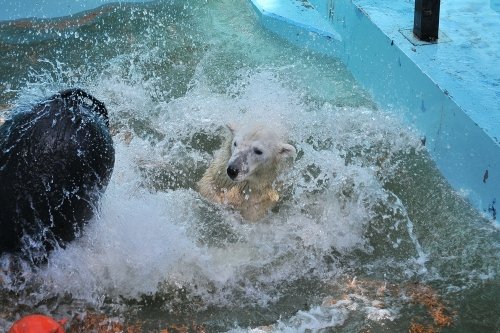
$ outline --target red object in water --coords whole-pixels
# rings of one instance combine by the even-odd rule
[[[26,316],[15,322],[8,332],[9,333],[65,333],[63,326],[67,320],[56,321],[48,316],[35,314],[37,315],[30,315]]]

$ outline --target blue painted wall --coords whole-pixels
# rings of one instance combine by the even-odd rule
[[[435,80],[443,69],[436,65],[419,63],[419,59],[411,54],[440,52],[430,46],[422,46],[422,51],[412,44],[398,31],[393,32],[395,37],[391,37],[377,25],[373,21],[367,12],[349,0],[309,0],[312,8],[300,7],[301,1],[251,0],[261,22],[265,27],[299,46],[340,58],[363,86],[372,93],[374,99],[383,109],[403,113],[408,122],[416,126],[426,139],[426,146],[442,173],[456,190],[462,192],[478,209],[492,216],[496,201],[500,194],[500,146],[497,138],[491,133],[497,130],[487,119],[500,119],[500,109],[496,117],[486,114],[483,125],[470,117],[469,111],[457,103],[452,94],[457,94],[456,99],[471,100],[474,96],[461,96],[467,92],[453,89],[454,85],[450,83],[450,90],[445,86],[446,80]],[[307,18],[306,11],[314,11],[321,15],[308,22],[314,29],[309,29],[306,23],[295,24],[296,17]],[[335,33],[319,31],[325,22],[329,22]],[[476,96],[478,101],[485,96]],[[341,35],[332,39],[331,35]],[[422,59],[429,59],[426,54]]]
[[[492,9],[497,12],[500,13],[500,0],[490,0],[490,4]]]

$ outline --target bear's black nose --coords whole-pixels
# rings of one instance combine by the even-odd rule
[[[239,170],[233,166],[229,166],[227,169],[227,173],[229,177],[233,180],[236,178],[239,172]]]

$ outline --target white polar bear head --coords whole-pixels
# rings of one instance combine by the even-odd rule
[[[231,180],[236,182],[249,181],[255,181],[260,183],[271,182],[276,178],[286,160],[295,157],[296,153],[296,149],[291,145],[284,142],[283,136],[278,129],[268,127],[262,124],[257,124],[253,126],[237,126],[232,123],[227,125],[232,135],[231,142],[230,157],[227,163],[227,174]]]

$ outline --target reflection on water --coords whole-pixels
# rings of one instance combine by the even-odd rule
[[[271,331],[334,330],[340,332],[404,332],[421,327],[459,332],[498,331],[499,295],[499,232],[447,185],[428,158],[419,136],[393,115],[380,111],[340,62],[295,48],[260,29],[245,1],[221,1],[168,1],[146,4],[109,6],[75,17],[44,21],[19,21],[0,24],[0,98],[0,116],[7,116],[10,108],[22,108],[68,86],[82,87],[107,104],[116,148],[116,168],[96,219],[88,226],[83,237],[66,248],[53,252],[46,266],[36,269],[13,257],[4,256],[0,261],[0,328],[5,331],[17,317],[33,312],[47,313],[59,318],[101,312],[121,323],[149,333],[175,325],[201,325],[208,331],[244,331],[262,326]],[[254,224],[244,223],[235,211],[206,202],[195,192],[195,186],[222,141],[226,122],[246,123],[256,119],[285,125],[299,154],[293,167],[281,180],[285,183],[282,202],[264,221]]]

